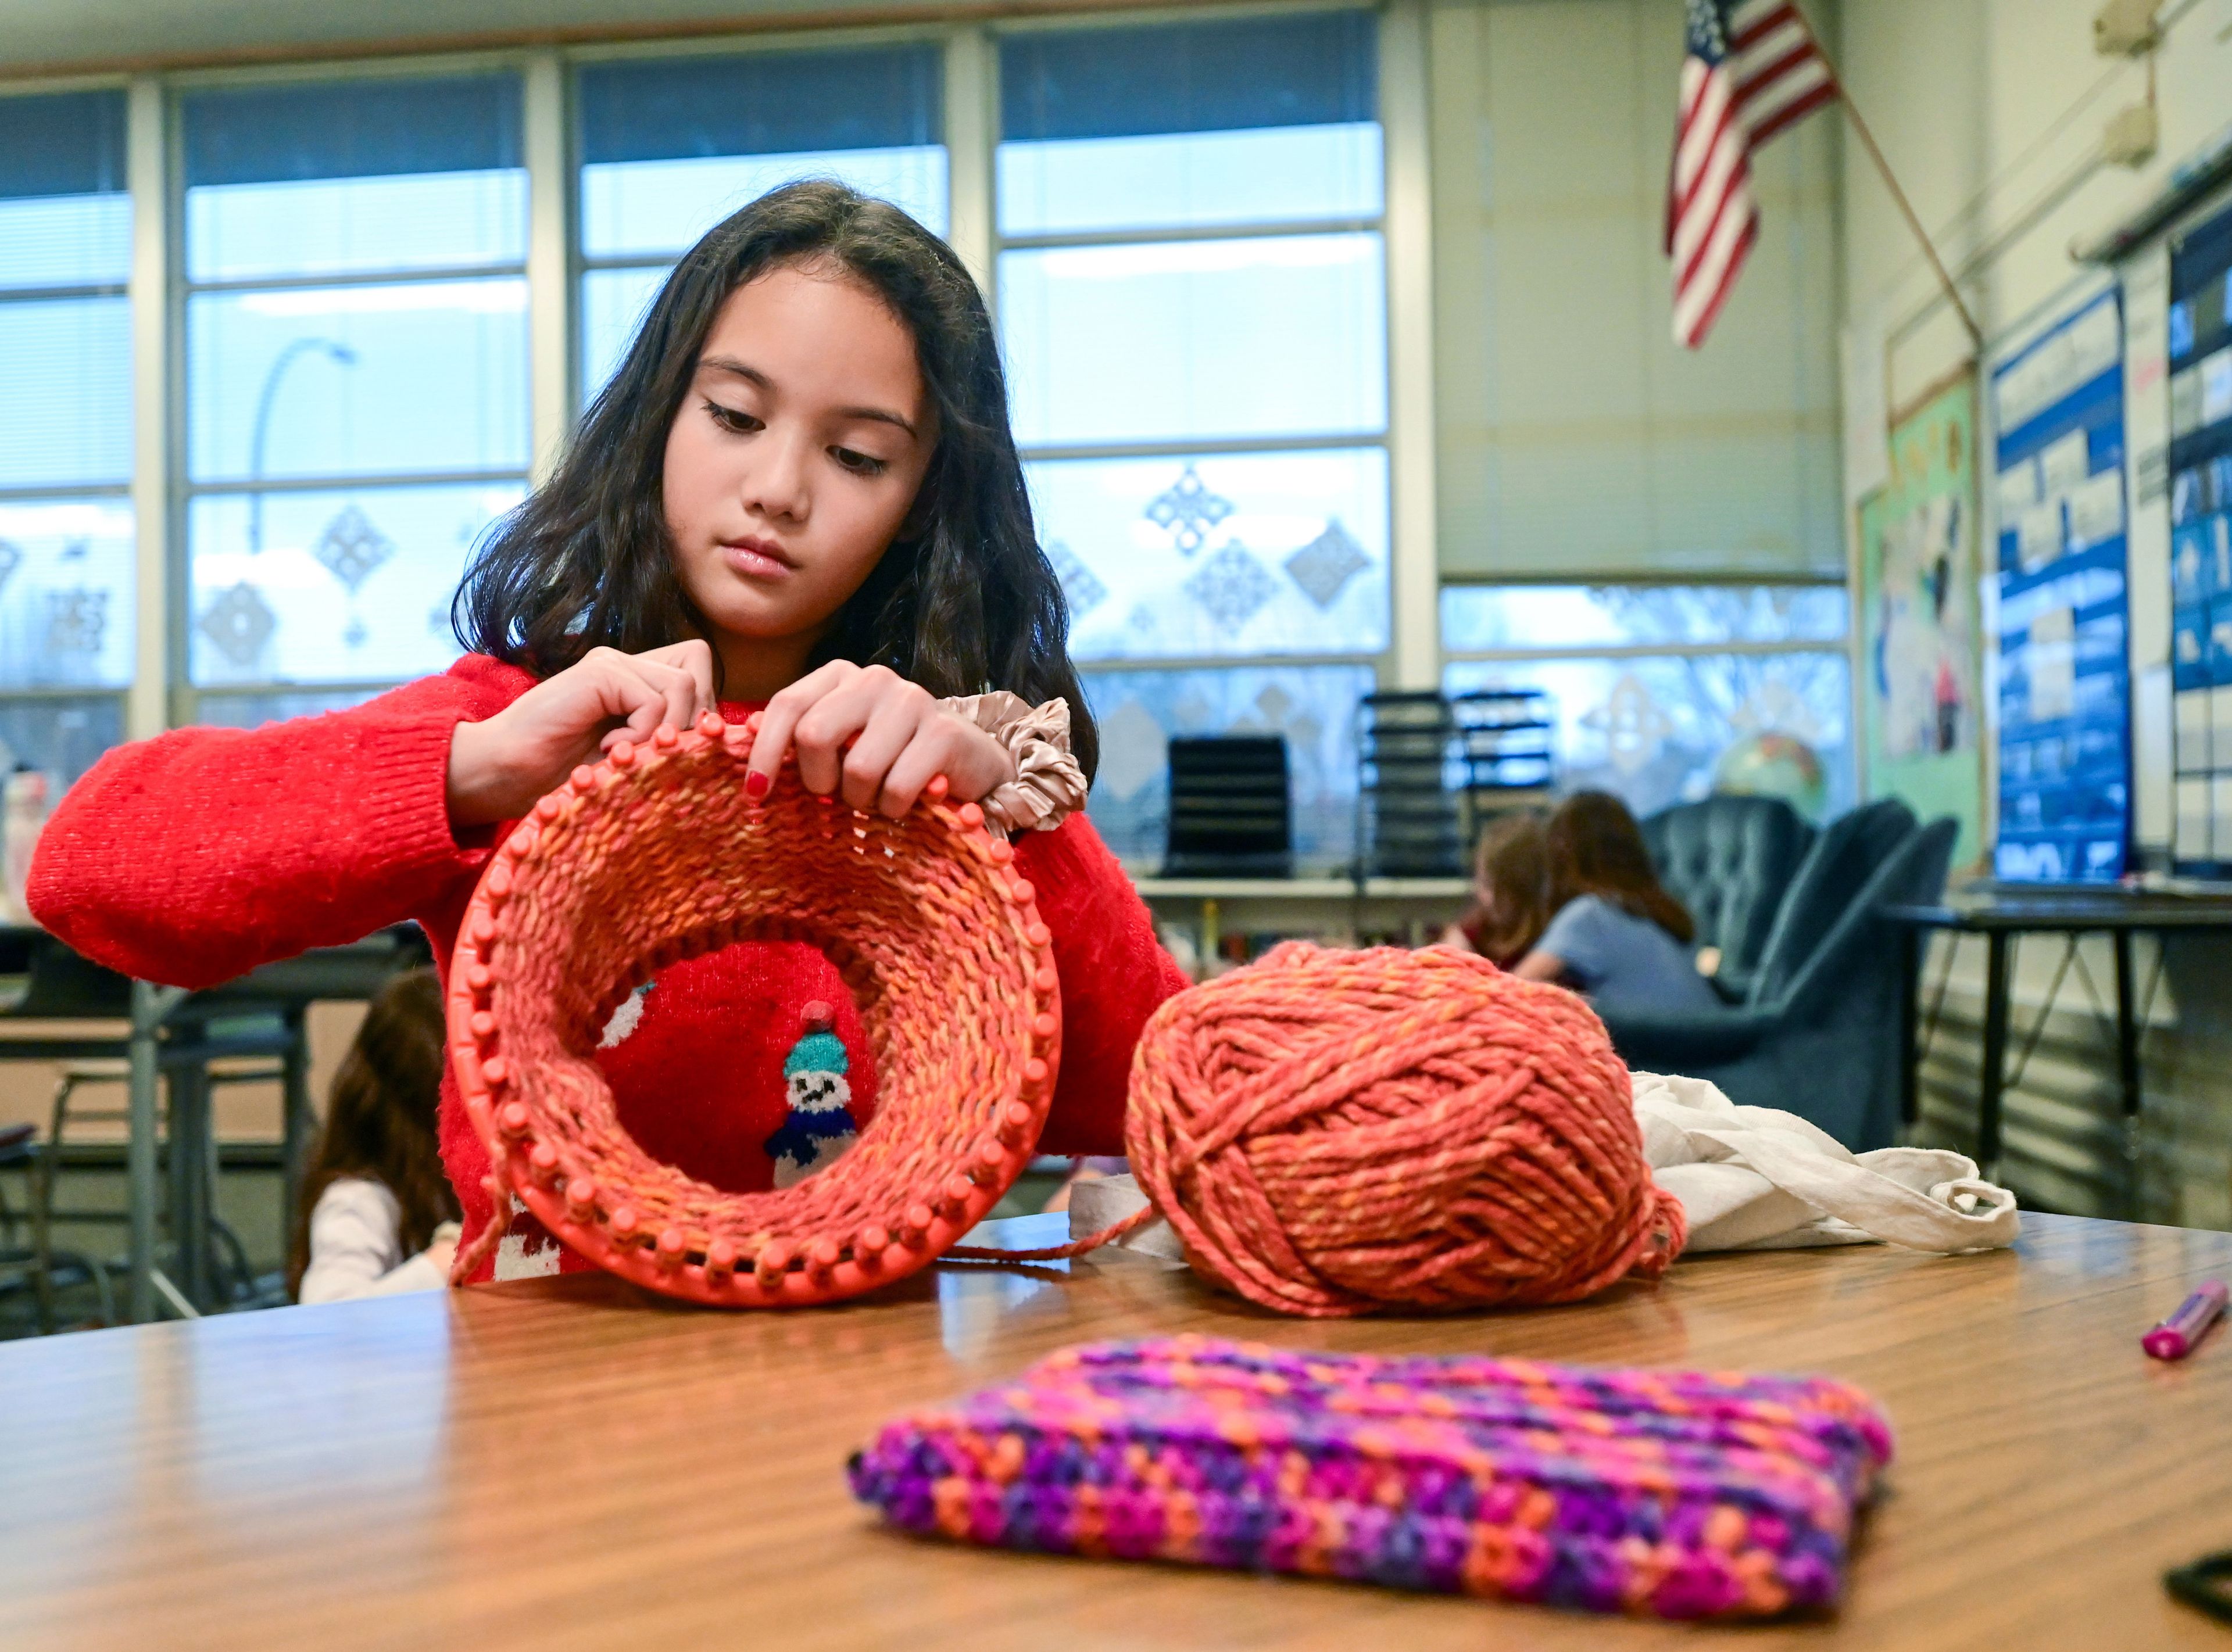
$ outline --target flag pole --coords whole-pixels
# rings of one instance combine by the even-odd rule
[[[1924,254],[1946,296],[1970,338],[1972,347],[1982,354],[1982,333],[1936,248],[1852,97],[1839,69],[1820,46],[1819,33],[1808,23],[1805,26],[1828,70],[1839,102]]]

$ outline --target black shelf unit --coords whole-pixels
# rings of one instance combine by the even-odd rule
[[[1547,691],[1525,687],[1477,690],[1454,696],[1450,703],[1457,725],[1462,780],[1463,841],[1473,844],[1484,826],[1498,816],[1517,810],[1547,807],[1555,796],[1555,702]]]
[[[1359,769],[1356,879],[1463,876],[1464,851],[1457,792],[1451,787],[1452,774],[1462,761],[1459,725],[1449,701],[1438,692],[1388,690],[1365,695],[1359,702],[1357,735]]]

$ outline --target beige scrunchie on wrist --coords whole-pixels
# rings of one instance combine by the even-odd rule
[[[1004,831],[1052,830],[1086,803],[1088,787],[1070,748],[1070,709],[1065,699],[1059,696],[1035,708],[1015,694],[997,690],[974,696],[951,697],[941,703],[998,741],[1015,762],[1016,776],[979,800],[989,824]]]

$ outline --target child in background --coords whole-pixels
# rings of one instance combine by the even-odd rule
[[[1560,982],[1582,992],[1601,1007],[1677,1014],[1717,1010],[1721,1001],[1688,952],[1696,928],[1685,909],[1660,884],[1634,818],[1619,799],[1600,791],[1571,795],[1543,824],[1530,816],[1497,823],[1482,839],[1476,888],[1482,900],[1477,916],[1452,929],[1444,940],[1468,945],[1527,979]]]
[[[716,225],[674,268],[551,477],[483,539],[452,612],[467,654],[449,670],[344,710],[250,730],[188,728],[112,751],[67,795],[40,841],[29,899],[42,923],[81,952],[138,978],[198,988],[408,918],[422,924],[444,968],[491,847],[578,766],[716,712],[732,726],[764,709],[741,787],[754,800],[791,787],[897,819],[939,777],[1015,838],[1015,872],[1033,885],[1061,983],[1063,1057],[1040,1150],[1067,1155],[1120,1153],[1127,1073],[1147,1015],[1185,983],[1157,943],[1146,909],[1080,809],[1098,752],[1093,723],[1069,656],[1064,595],[1034,525],[994,330],[981,293],[951,248],[897,208],[829,182],[778,188]],[[810,943],[750,940],[670,966],[613,1017],[597,1049],[620,1123],[651,1156],[727,1191],[767,1190],[789,1163],[790,1056],[808,1005],[828,1006],[856,1126],[873,1131],[874,1063],[852,994],[829,959]],[[495,1208],[486,1150],[444,1073],[439,1144],[472,1247],[503,1226],[476,1280],[589,1267],[524,1210]]]
[[[1542,816],[1531,810],[1502,815],[1483,830],[1476,850],[1473,907],[1444,934],[1442,942],[1484,956],[1502,968],[1510,969],[1522,958],[1542,933],[1551,912],[1548,849]]]
[[[444,1056],[444,1022],[440,989],[431,969],[398,975],[374,1000],[334,1080],[325,1124],[302,1183],[289,1269],[289,1292],[304,1305],[438,1287],[446,1284],[456,1242],[457,1209],[440,1163],[436,1126]]]

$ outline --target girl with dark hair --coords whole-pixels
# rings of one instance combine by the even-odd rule
[[[432,971],[417,969],[397,977],[373,1000],[334,1079],[323,1127],[302,1181],[287,1273],[289,1293],[306,1304],[438,1287],[446,1282],[456,1243],[457,1208],[444,1173],[437,1141],[437,1115],[444,1059],[444,1020],[440,988]]]
[[[1561,981],[1582,991],[1601,1006],[1677,1013],[1717,1008],[1719,1000],[1688,952],[1696,930],[1690,915],[1660,883],[1634,818],[1621,800],[1604,792],[1585,791],[1571,795],[1552,813],[1543,832],[1548,876],[1548,920],[1513,969],[1522,977]]]
[[[81,950],[133,975],[195,987],[406,917],[421,923],[444,962],[490,846],[580,762],[716,709],[732,722],[764,709],[744,786],[765,797],[789,751],[805,788],[898,816],[938,776],[1009,830],[1053,939],[1064,1001],[1064,1058],[1042,1149],[1067,1155],[1119,1153],[1126,1076],[1145,1016],[1182,984],[1129,883],[1078,808],[1097,756],[1094,729],[1066,651],[1067,617],[1059,583],[1035,535],[992,327],[980,293],[951,250],[899,210],[828,182],[777,189],[713,228],[674,269],[552,477],[483,542],[452,608],[468,655],[449,671],[346,711],[250,732],[189,729],[110,753],[68,796],[41,840],[29,895],[40,921]],[[716,1186],[747,1191],[818,1169],[871,1124],[876,1079],[856,1007],[829,960],[803,943],[745,942],[667,969],[613,1015],[598,1050],[623,1122],[647,1151]],[[525,1212],[490,1209],[484,1152],[444,1074],[440,1148],[470,1231],[503,1216],[508,1230],[490,1266],[496,1278],[581,1267]],[[843,1107],[808,1163],[788,1146],[794,1108]]]

